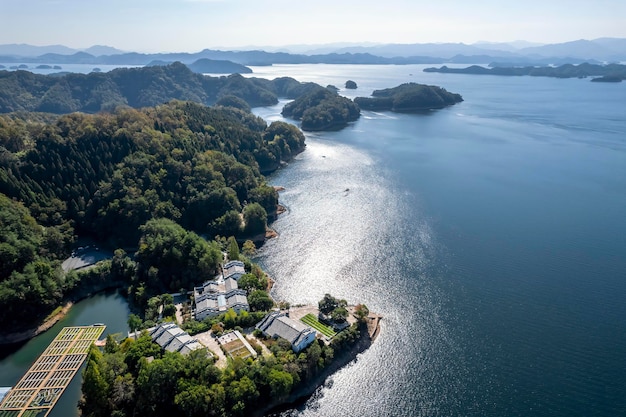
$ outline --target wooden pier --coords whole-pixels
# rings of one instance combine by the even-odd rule
[[[43,417],[47,416],[84,362],[90,347],[102,334],[107,326],[101,325],[65,327],[61,331],[34,363],[21,379],[7,394],[0,405],[0,417]]]

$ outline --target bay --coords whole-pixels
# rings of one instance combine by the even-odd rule
[[[280,198],[289,210],[273,224],[280,235],[262,248],[257,259],[277,281],[272,295],[293,303],[317,302],[327,291],[352,303],[361,302],[385,316],[381,336],[357,361],[334,375],[305,405],[284,414],[305,416],[348,415],[496,416],[507,415],[622,415],[626,413],[626,220],[626,90],[624,85],[599,86],[586,79],[481,76],[422,73],[423,66],[288,65],[254,68],[256,77],[271,78],[283,76],[341,87],[349,78],[358,84],[358,89],[339,92],[350,97],[369,95],[374,90],[412,81],[438,85],[463,95],[466,102],[425,115],[363,112],[361,119],[342,131],[307,135],[307,150],[270,180],[286,187]],[[254,111],[269,120],[280,120],[280,105]]]

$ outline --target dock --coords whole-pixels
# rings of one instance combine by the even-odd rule
[[[56,337],[25,374],[6,395],[0,404],[0,417],[46,417],[50,412],[86,359],[90,347],[102,334],[107,326],[101,325],[66,327],[62,329]]]

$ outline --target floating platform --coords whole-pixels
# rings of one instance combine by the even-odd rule
[[[34,363],[21,379],[6,395],[0,404],[0,417],[43,417],[47,416],[84,362],[87,356],[91,344],[98,340],[104,331],[106,326],[102,325],[65,327],[61,331]]]

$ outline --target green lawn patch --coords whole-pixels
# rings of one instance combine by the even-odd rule
[[[336,333],[332,328],[320,322],[314,315],[310,313],[301,318],[301,321],[306,324],[318,331],[324,335],[330,338],[335,337]]]

